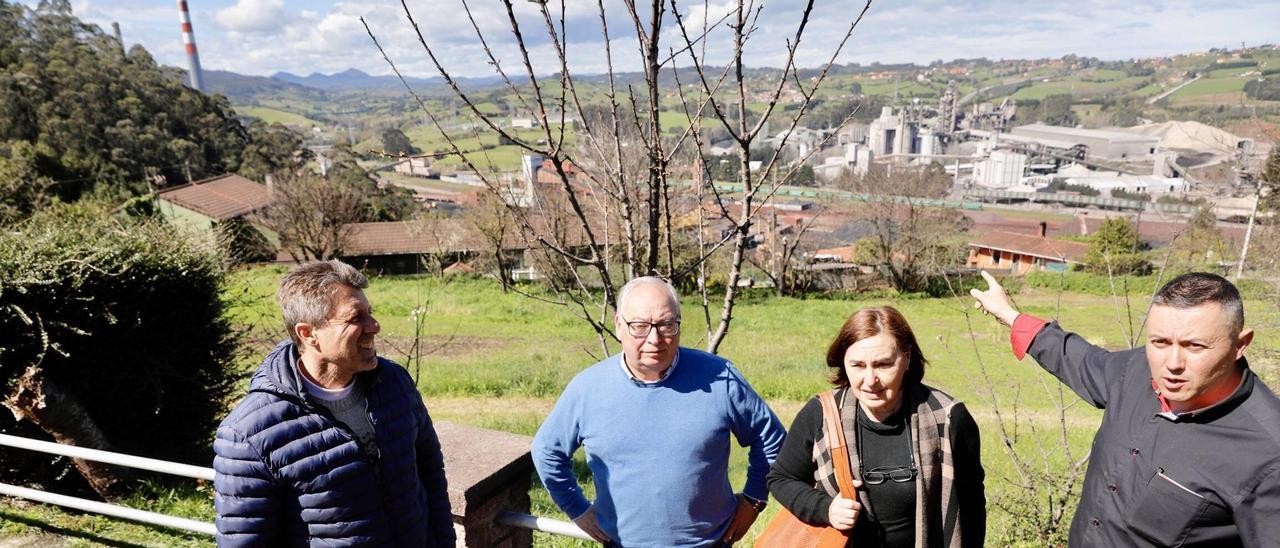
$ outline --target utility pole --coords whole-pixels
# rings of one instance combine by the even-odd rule
[[[1255,203],[1250,214],[1246,231],[1236,271],[1235,279],[1238,280],[1242,277],[1251,237],[1261,197],[1261,193],[1263,185],[1261,180],[1257,181],[1255,196]]]

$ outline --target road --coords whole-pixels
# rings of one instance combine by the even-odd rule
[[[1196,73],[1193,78],[1181,84],[1146,101],[1147,104],[1153,104],[1166,97],[1178,91],[1184,87],[1196,81],[1202,77],[1202,73]]]

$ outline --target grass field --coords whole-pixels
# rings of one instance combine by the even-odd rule
[[[1249,80],[1246,78],[1229,78],[1204,78],[1188,85],[1170,96],[1174,98],[1191,97],[1203,95],[1211,95],[1242,91],[1245,83]]]
[[[267,123],[296,124],[306,127],[317,126],[323,126],[324,124],[295,113],[266,107],[235,107],[236,112],[243,115],[252,116],[260,119]]]
[[[825,387],[823,351],[846,316],[860,307],[884,304],[896,305],[912,323],[925,355],[931,359],[925,381],[967,402],[981,426],[988,501],[1016,501],[1017,491],[1008,480],[1015,474],[999,438],[992,397],[1001,403],[1006,417],[1017,407],[1020,450],[1039,456],[1035,439],[1054,440],[1056,384],[1032,363],[1015,361],[1008,352],[1007,332],[988,318],[969,314],[970,299],[934,298],[802,299],[749,296],[741,300],[721,354],[733,360],[788,425],[804,401]],[[488,279],[396,277],[374,279],[367,294],[384,329],[378,340],[381,355],[402,362],[411,339],[411,310],[421,303],[429,310],[423,341],[430,350],[417,374],[418,384],[435,418],[532,436],[564,385],[601,352],[591,333],[565,308],[502,292]],[[121,543],[161,546],[202,544],[205,540],[34,505],[0,503],[0,536],[52,533],[90,545]],[[1145,297],[1136,291],[1131,296],[1132,314],[1126,311],[1123,299],[1026,288],[1014,297],[1022,310],[1044,317],[1058,317],[1065,326],[1108,348],[1125,348],[1126,334],[1142,315]],[[228,311],[234,323],[273,335],[278,330],[271,296],[282,269],[269,267],[237,272],[228,291],[237,303]],[[1251,324],[1261,327],[1253,366],[1275,381],[1275,357],[1280,351],[1280,313],[1271,302],[1256,299],[1245,303]],[[135,504],[200,519],[210,519],[208,488],[173,492],[152,485],[138,497]],[[1075,452],[1085,452],[1101,415],[1098,411],[1079,403],[1067,410],[1067,440]],[[683,345],[699,348],[705,327],[701,310],[690,299],[685,303]],[[1004,546],[1013,525],[1008,517],[990,503],[988,545]],[[535,514],[564,519],[537,482],[530,482]],[[730,470],[736,486],[745,478],[745,452],[735,449]],[[587,546],[539,533],[538,546]],[[753,538],[779,505],[772,503],[748,538]],[[256,364],[256,357],[239,365],[247,375]]]

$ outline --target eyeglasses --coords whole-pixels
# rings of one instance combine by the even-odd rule
[[[859,473],[864,484],[873,485],[883,484],[887,479],[897,483],[904,483],[912,481],[917,477],[918,471],[916,464],[914,451],[909,451],[911,464],[907,466],[879,466],[867,471],[862,470],[863,454],[861,450],[863,434],[860,430],[855,438],[855,450],[858,457]],[[862,417],[864,413],[860,406],[854,403],[855,413],[855,423],[858,429],[862,429]],[[909,423],[904,425],[908,447],[911,447],[911,427]]]
[[[887,479],[897,483],[904,483],[912,481],[916,476],[918,471],[914,465],[909,466],[885,466],[877,467],[865,472],[862,479],[864,483],[872,485],[878,485],[884,483]]]
[[[680,319],[675,320],[655,323],[636,321],[625,321],[628,332],[632,337],[639,338],[646,338],[652,329],[656,328],[658,335],[662,337],[673,337],[679,334],[680,330]]]

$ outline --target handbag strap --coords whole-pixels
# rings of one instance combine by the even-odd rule
[[[823,409],[824,426],[829,434],[826,438],[830,455],[831,455],[837,483],[841,496],[848,499],[856,499],[857,495],[852,485],[852,471],[848,456],[846,440],[833,391],[826,391],[819,394]]]

